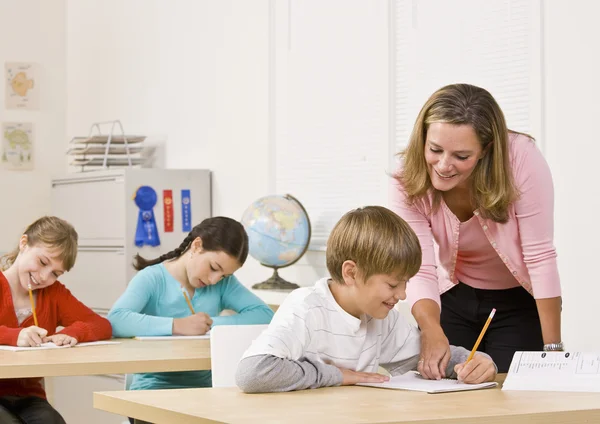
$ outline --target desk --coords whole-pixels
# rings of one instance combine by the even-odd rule
[[[499,388],[457,393],[437,394],[357,387],[326,388],[287,393],[267,394],[244,394],[235,388],[191,389],[186,390],[94,392],[94,408],[161,424],[226,423],[296,423],[301,424],[332,423],[349,424],[353,423],[476,424],[522,424],[526,423],[561,424],[593,423],[600,422],[600,393],[503,392]]]
[[[138,373],[145,372],[155,372],[201,370],[209,370],[211,366],[210,355],[210,340],[141,341],[132,339],[114,339],[121,344],[91,346],[87,347],[16,352],[0,351],[0,378],[48,377]]]

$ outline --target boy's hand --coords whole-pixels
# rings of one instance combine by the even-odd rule
[[[494,362],[486,356],[476,353],[472,359],[472,360],[466,363],[457,364],[454,369],[457,375],[459,381],[469,384],[474,384],[494,381],[497,373]]]
[[[173,321],[173,335],[185,335],[189,336],[206,334],[210,329],[213,322],[209,315],[199,311],[198,313],[184,318],[175,318]]]
[[[67,345],[73,346],[77,344],[79,342],[75,338],[65,334],[54,334],[54,335],[46,337],[43,338],[43,342],[52,342],[58,346]]]
[[[358,383],[382,383],[388,381],[390,377],[380,374],[376,373],[364,372],[359,372],[343,368],[339,368],[342,373],[343,377],[342,385],[354,385]]]
[[[36,326],[32,326],[25,328],[19,332],[17,343],[17,347],[35,347],[40,346],[47,334],[47,330]]]

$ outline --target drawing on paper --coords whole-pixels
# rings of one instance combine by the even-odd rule
[[[29,170],[33,169],[33,123],[3,123],[2,128],[2,149],[1,164],[4,169],[17,170]]]
[[[34,110],[39,108],[39,88],[36,79],[36,65],[32,63],[5,63],[5,77],[6,109],[19,109]]]

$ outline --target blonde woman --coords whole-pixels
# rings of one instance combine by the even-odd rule
[[[422,332],[420,372],[428,378],[442,378],[450,355],[449,344],[472,348],[492,308],[497,312],[479,348],[493,358],[500,372],[507,372],[515,350],[562,350],[560,323],[561,313],[561,291],[553,239],[553,183],[548,165],[530,136],[508,130],[502,110],[488,91],[472,85],[456,84],[441,88],[429,98],[418,115],[408,146],[400,155],[402,160],[393,185],[392,209],[409,223],[418,236],[423,252],[422,266],[416,276],[408,283],[407,294],[413,314]]]

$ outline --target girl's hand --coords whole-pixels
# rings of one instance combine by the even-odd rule
[[[342,385],[354,385],[358,383],[381,383],[389,381],[389,377],[381,374],[376,373],[364,372],[359,372],[343,368],[339,368],[342,373],[343,377]]]
[[[43,343],[43,339],[47,334],[47,330],[36,326],[30,326],[20,331],[17,342],[17,346],[22,347],[35,347],[39,346]]]
[[[210,329],[213,322],[209,315],[203,312],[199,312],[191,316],[183,318],[175,318],[173,321],[173,335],[185,335],[189,336],[206,334]]]
[[[68,345],[73,346],[77,344],[78,340],[73,337],[70,336],[65,334],[54,334],[54,335],[46,337],[42,340],[45,342],[52,342],[58,346],[64,346]]]
[[[472,360],[466,363],[457,364],[454,369],[457,375],[459,381],[469,384],[474,384],[494,381],[497,373],[494,362],[486,356],[481,354],[476,353],[472,359]]]

